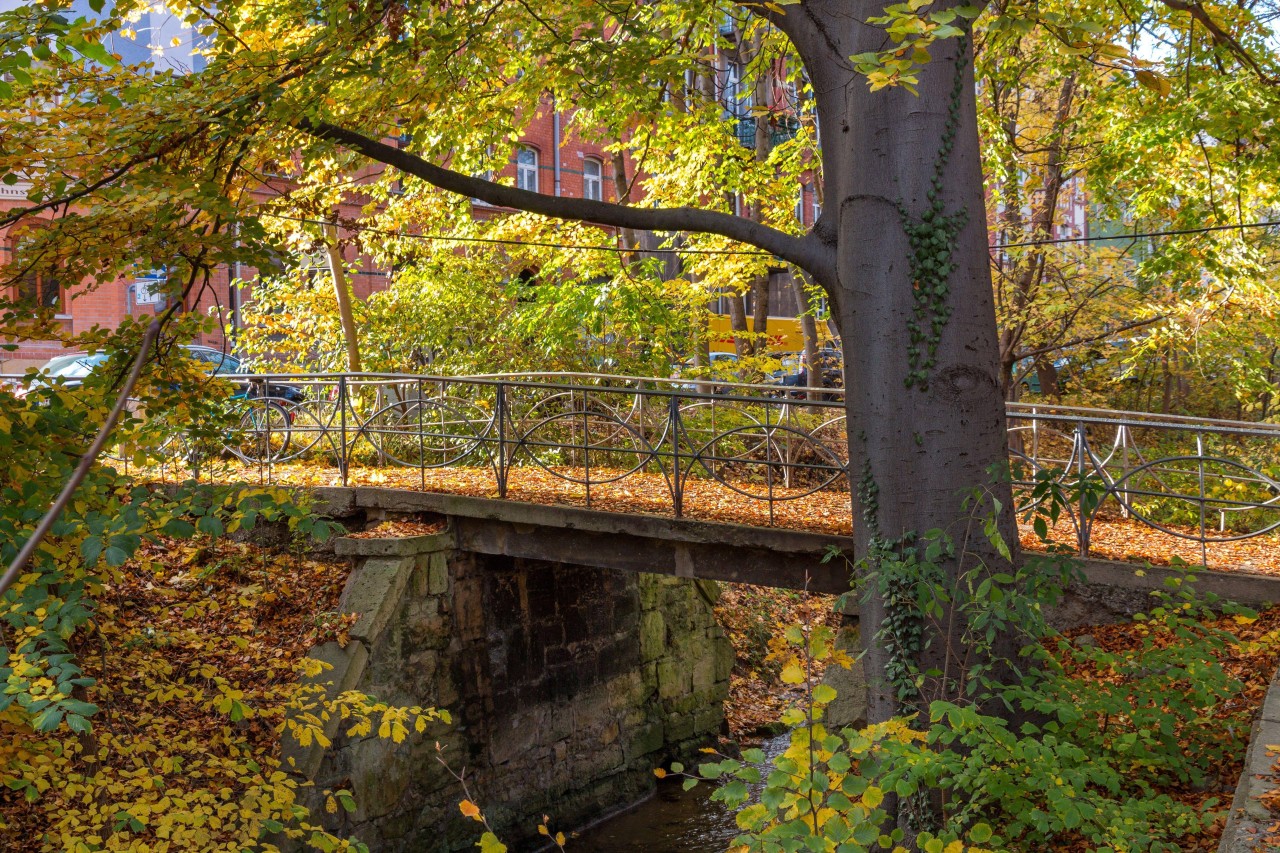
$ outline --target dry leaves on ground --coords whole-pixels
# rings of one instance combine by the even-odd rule
[[[381,538],[401,538],[437,534],[443,532],[447,529],[447,521],[443,517],[427,521],[400,519],[389,519],[381,521],[361,531],[346,534],[348,538],[364,539]]]
[[[681,484],[682,514],[686,518],[841,535],[852,534],[849,492],[835,489],[812,492],[775,483],[732,481],[726,483],[700,476],[687,476]],[[1210,568],[1280,574],[1280,539],[1273,533],[1239,541],[1211,543],[1202,550],[1200,544],[1185,537],[1197,535],[1196,529],[1169,525],[1167,533],[1115,512],[1102,512],[1090,527],[1090,555],[1099,558],[1169,565],[1176,557],[1192,565],[1207,564]],[[514,467],[508,470],[507,500],[661,516],[673,516],[673,482],[665,474],[591,469],[591,485],[576,481],[586,480],[584,469],[563,467]],[[350,485],[411,489],[495,499],[500,495],[492,467],[452,467],[421,470],[413,468],[352,466],[345,481]],[[343,486],[341,472],[333,466],[298,462],[281,465],[259,466],[221,463],[203,475],[220,482],[271,483],[304,486]],[[1078,545],[1075,524],[1065,517],[1051,531],[1051,539],[1074,550]],[[1021,523],[1022,545],[1033,550],[1041,546],[1029,522]],[[186,472],[169,470],[156,473],[171,478],[186,476]]]
[[[788,626],[825,624],[838,628],[840,617],[834,611],[835,597],[745,584],[721,584],[722,594],[715,607],[717,618],[726,631],[735,651],[736,665],[731,675],[730,694],[725,710],[731,734],[738,739],[757,736],[777,724],[784,709],[801,701],[805,694],[804,687],[783,684],[779,675],[786,645],[783,635]],[[824,673],[824,662],[814,662],[810,675],[813,684],[820,683]]]
[[[41,737],[0,719],[0,776],[14,759],[39,769],[50,787],[31,803],[18,791],[0,787],[0,813],[10,838],[32,839],[29,849],[64,849],[67,840],[111,836],[129,819],[133,839],[151,849],[238,849],[257,840],[239,834],[263,829],[248,817],[273,789],[285,706],[295,691],[302,659],[314,645],[333,639],[343,643],[352,618],[337,613],[338,600],[350,569],[349,561],[323,562],[283,551],[263,549],[224,540],[146,544],[100,595],[95,629],[80,640],[79,655],[86,676],[96,679],[83,698],[98,706],[91,734],[79,737],[64,731]]]

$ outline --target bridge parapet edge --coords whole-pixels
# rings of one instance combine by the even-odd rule
[[[1251,730],[1249,745],[1241,775],[1221,838],[1218,853],[1258,853],[1265,850],[1275,850],[1274,846],[1262,846],[1264,834],[1276,823],[1275,816],[1261,801],[1262,795],[1275,790],[1280,784],[1275,768],[1277,750],[1275,745],[1280,743],[1280,672],[1277,672],[1271,683],[1261,711]]]

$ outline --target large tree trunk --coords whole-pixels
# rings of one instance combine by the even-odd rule
[[[970,43],[954,40],[934,45],[935,60],[921,70],[917,96],[899,87],[873,92],[839,60],[848,55],[881,49],[882,33],[859,22],[882,12],[878,4],[839,2],[805,4],[818,31],[795,39],[813,74],[821,116],[826,208],[818,232],[836,245],[835,281],[820,281],[832,295],[844,348],[857,559],[875,558],[876,546],[894,548],[905,536],[938,529],[964,539],[962,500],[975,488],[984,488],[1002,503],[997,525],[1017,558],[1017,542],[1008,484],[994,482],[989,468],[1006,460],[1004,403],[998,373],[996,326],[988,256]],[[941,172],[943,216],[965,215],[965,223],[951,239],[949,290],[942,302],[950,311],[924,382],[911,374],[923,367],[911,359],[915,293],[906,223],[919,223],[932,204],[932,181],[951,114],[954,121],[953,148]],[[916,700],[900,696],[883,673],[892,670],[894,650],[876,638],[890,612],[882,596],[871,594],[862,608],[871,722],[883,721],[903,708],[955,691],[929,678]],[[913,651],[917,668],[958,675],[967,651],[959,646],[963,627],[955,619],[948,633],[934,632],[926,649]],[[968,542],[968,558],[942,566],[952,576],[981,562],[994,571],[1009,566],[977,529]],[[1016,638],[1004,638],[996,653],[1013,655]]]
[[[915,94],[900,86],[872,92],[847,58],[883,49],[885,32],[864,22],[884,12],[884,4],[862,0],[806,0],[799,4],[745,4],[789,34],[813,82],[821,131],[825,211],[809,237],[797,238],[744,218],[705,209],[626,206],[533,193],[451,171],[350,130],[299,116],[294,126],[313,136],[346,145],[452,192],[536,213],[642,230],[698,230],[746,242],[809,271],[831,296],[846,355],[847,412],[855,513],[854,558],[882,568],[911,545],[912,539],[940,529],[964,547],[964,559],[944,558],[938,568],[954,579],[961,571],[998,571],[1010,568],[997,547],[966,523],[965,500],[979,489],[984,497],[979,514],[1000,502],[995,525],[1018,560],[1010,485],[991,474],[993,466],[1006,464],[1004,414],[998,371],[996,323],[989,270],[970,43],[952,38],[932,45],[933,60],[920,71]],[[908,620],[921,618],[909,604],[890,605],[873,589],[862,612],[873,723],[941,696],[954,697],[973,665],[993,662],[962,643],[966,631],[961,619],[945,620],[944,627],[922,624],[923,643],[913,639],[901,649],[885,642],[886,615]],[[913,271],[912,239],[939,237],[937,220],[952,224],[939,245],[920,255],[922,275]],[[893,685],[883,674],[907,666],[926,675],[919,689]],[[989,650],[992,660],[1012,659],[1020,639],[1010,633]],[[1011,673],[988,667],[985,675],[996,682]],[[930,286],[917,305],[917,281]]]

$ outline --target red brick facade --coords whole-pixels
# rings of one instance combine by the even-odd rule
[[[561,111],[558,116],[549,100],[528,124],[520,144],[536,152],[537,192],[582,198],[587,193],[586,167],[599,174],[592,187],[603,201],[617,200],[613,157],[599,145],[585,141],[568,129],[569,115]],[[121,279],[89,291],[74,287],[68,288],[60,319],[70,333],[80,333],[96,325],[113,328],[127,317],[153,313],[153,306],[136,304],[136,283],[129,279]],[[0,373],[19,373],[64,352],[57,342],[22,342],[16,351],[0,351]],[[207,312],[220,305],[223,326],[231,325],[234,300],[228,290],[233,270],[218,269],[212,283],[213,296],[207,294],[197,303],[185,309]],[[363,298],[386,285],[386,274],[364,263],[351,285],[357,298]],[[812,186],[797,188],[797,212],[805,225],[812,225],[817,213]],[[0,186],[0,212],[22,207],[25,203],[25,190],[20,186]],[[0,267],[12,258],[11,239],[0,230]],[[498,175],[518,180],[516,152]],[[223,331],[206,334],[200,342],[215,347],[225,346]],[[478,216],[490,216],[500,210],[477,202],[473,211]],[[239,271],[241,279],[251,282],[255,271],[246,268]],[[634,164],[627,159],[627,179],[635,180]],[[250,287],[243,287],[239,296],[242,301],[250,298]],[[358,211],[354,205],[346,214],[354,217]]]

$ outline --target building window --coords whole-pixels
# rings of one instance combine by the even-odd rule
[[[798,222],[802,224],[804,223],[804,210],[805,188],[803,184],[800,184],[795,210],[795,215]]]
[[[529,147],[520,147],[517,152],[517,184],[518,188],[532,192],[538,192],[539,177],[538,156],[537,151]]]
[[[61,283],[51,276],[29,272],[17,282],[17,297],[18,301],[43,309],[52,309],[55,314],[65,314],[65,296]]]
[[[65,315],[67,311],[65,289],[57,278],[47,273],[28,270],[12,282],[12,299],[31,308],[51,310],[57,315]],[[17,254],[17,240],[10,240],[5,253],[11,261]],[[0,273],[0,282],[7,277]]]
[[[598,201],[603,201],[602,182],[602,163],[592,158],[586,158],[583,164],[583,198]]]

